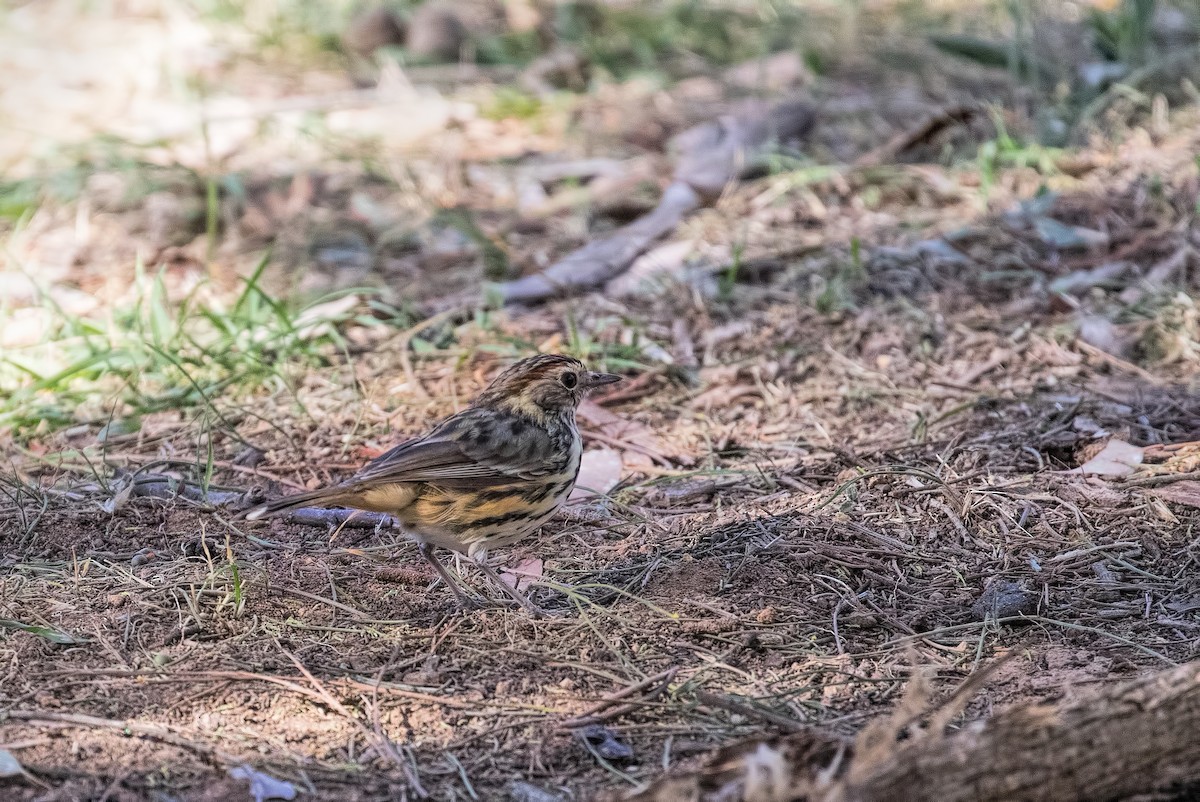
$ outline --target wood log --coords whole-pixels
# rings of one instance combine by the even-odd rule
[[[540,273],[493,285],[489,293],[505,303],[530,303],[591,290],[620,275],[655,242],[669,233],[692,212],[716,201],[728,185],[781,143],[808,135],[817,121],[814,107],[802,101],[786,101],[770,106],[755,102],[746,104],[738,111],[690,128],[675,137],[676,165],[673,178],[655,209],[637,220],[579,248]]]
[[[947,732],[948,716],[933,711],[927,727],[914,733],[904,702],[899,713],[866,729],[851,746],[815,730],[726,748],[695,770],[666,777],[630,798],[639,802],[701,802],[708,800],[847,802],[878,800],[938,800],[942,802],[1025,802],[1114,799],[1200,784],[1200,668],[1199,660],[1055,704],[1024,704]],[[902,731],[908,739],[896,740]]]

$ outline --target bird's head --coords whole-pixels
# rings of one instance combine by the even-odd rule
[[[496,377],[476,400],[475,406],[501,406],[536,416],[574,411],[588,391],[596,387],[620,381],[621,377],[616,375],[589,371],[580,360],[562,355],[544,354],[522,359]]]

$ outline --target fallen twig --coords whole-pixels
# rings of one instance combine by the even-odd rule
[[[1189,471],[1185,472],[1157,474],[1140,477],[1128,478],[1124,481],[1125,485],[1141,487],[1155,487],[1172,484],[1177,482],[1193,480],[1200,480],[1200,471]]]
[[[1023,704],[956,730],[948,725],[1003,659],[969,677],[949,699],[930,711],[920,686],[901,703],[892,720],[864,731],[851,748],[843,741],[810,728],[781,738],[753,741],[718,751],[700,768],[670,775],[630,798],[644,802],[809,798],[815,802],[847,802],[878,799],[999,800],[1029,802],[1127,798],[1170,787],[1185,788],[1200,780],[1200,742],[1191,736],[1200,717],[1200,660],[1054,704]],[[914,731],[911,725],[927,716],[927,725]]]
[[[686,184],[674,183],[666,189],[657,207],[647,215],[601,239],[595,240],[568,255],[541,273],[497,285],[495,291],[503,303],[528,303],[599,286],[621,273],[654,242],[675,228],[688,214],[702,206],[702,200],[695,190]]]
[[[571,253],[541,273],[495,285],[494,292],[503,303],[530,303],[597,287],[622,273],[657,240],[671,231],[690,213],[716,200],[728,185],[778,142],[797,138],[807,133],[815,124],[815,113],[808,104],[786,101],[771,107],[756,105],[689,129],[674,139],[678,155],[673,179],[654,210],[632,223]]]
[[[153,474],[140,476],[135,480],[132,495],[136,496],[172,500],[179,498],[216,507],[247,508],[261,502],[257,490],[242,491],[205,489],[197,482]],[[330,508],[300,507],[289,511],[282,517],[288,522],[302,525],[333,528],[384,529],[393,527],[396,521],[389,515],[345,508]]]
[[[147,475],[134,479],[132,495],[138,497],[154,498],[167,500],[182,499],[215,507],[224,506],[248,506],[252,503],[248,497],[254,491],[240,491],[211,489],[206,490],[198,483],[161,475]]]
[[[343,508],[324,508],[302,507],[288,511],[284,518],[287,522],[303,525],[321,527],[336,527],[362,529],[391,528],[396,524],[390,515]]]
[[[678,666],[672,668],[633,684],[606,696],[586,712],[560,722],[563,728],[574,729],[611,720],[637,708],[637,704],[618,704],[623,700],[646,690],[645,699],[653,699],[665,690],[678,671]]]
[[[727,696],[717,694],[702,690],[696,690],[695,697],[700,703],[713,707],[717,707],[736,714],[761,720],[791,732],[808,732],[813,729],[810,725],[773,712],[739,702]]]
[[[938,111],[913,128],[900,132],[882,145],[862,155],[853,163],[856,168],[874,167],[892,161],[902,153],[927,140],[943,130],[953,125],[968,123],[981,110],[975,105],[956,105]]]
[[[210,760],[228,764],[240,762],[236,757],[207,744],[181,734],[177,729],[166,725],[127,720],[108,719],[84,714],[34,710],[7,710],[0,714],[0,718],[22,721],[32,724],[61,724],[82,727],[114,730],[144,736],[174,746],[186,749]]]

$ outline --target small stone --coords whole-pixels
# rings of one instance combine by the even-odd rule
[[[991,584],[971,608],[973,620],[980,621],[992,620],[1020,615],[1032,615],[1037,613],[1040,598],[1040,594],[1032,592],[1018,582],[1002,580]]]
[[[605,726],[598,724],[593,724],[575,731],[577,736],[588,744],[591,750],[605,760],[631,760],[634,755],[632,748],[618,739],[614,733]]]
[[[155,247],[182,246],[190,242],[204,230],[205,220],[204,202],[196,196],[184,196],[166,190],[147,195],[143,202],[144,224],[147,237]]]
[[[373,54],[377,49],[388,46],[398,46],[404,44],[406,31],[403,20],[389,8],[379,7],[362,12],[351,19],[342,35],[342,44],[345,50],[365,58]]]
[[[154,550],[147,547],[138,551],[130,560],[131,566],[135,567],[143,565],[156,559],[158,555]]]
[[[459,17],[447,7],[435,3],[424,5],[418,8],[411,17],[405,45],[410,54],[431,61],[449,62],[458,60],[462,46],[466,42],[467,34],[465,26]]]
[[[563,802],[567,797],[561,794],[548,791],[524,781],[515,780],[508,786],[508,798],[513,802]]]

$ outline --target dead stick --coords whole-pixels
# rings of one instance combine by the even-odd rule
[[[967,123],[980,109],[975,105],[957,105],[938,111],[915,127],[901,132],[893,137],[889,141],[859,157],[854,164],[857,169],[875,167],[891,161],[903,152],[928,139],[951,125]]]
[[[157,670],[119,669],[92,669],[84,670],[70,669],[68,670],[44,672],[38,676],[73,676],[80,675],[122,678],[143,678],[160,682],[223,682],[227,681],[264,682],[278,686],[309,698],[316,699],[315,692],[298,683],[297,679],[268,674],[234,670],[221,670],[165,673]],[[468,702],[461,702],[452,698],[395,687],[388,683],[380,683],[379,690],[389,695],[437,705],[470,710],[476,709],[476,705]],[[334,682],[358,690],[371,690],[374,685],[352,677],[339,678]]]
[[[206,758],[229,764],[239,762],[236,758],[213,747],[185,736],[165,725],[145,723],[132,720],[107,719],[84,714],[29,710],[9,710],[0,714],[0,719],[4,718],[26,722],[34,725],[46,723],[122,731],[137,734],[194,752]]]
[[[595,717],[602,712],[619,702],[645,689],[653,687],[654,691],[647,696],[655,696],[666,687],[678,672],[678,667],[674,667],[603,697],[600,701],[587,711],[562,722],[562,726],[569,729],[588,725],[596,722]]]
[[[299,658],[287,650],[275,639],[276,648],[291,660],[312,686],[323,701],[355,726],[369,739],[374,739],[380,751],[391,759],[401,770],[419,798],[427,798],[428,794],[409,764],[399,752],[378,721],[377,712],[373,719],[373,727],[369,727],[326,689],[324,685],[311,673]]]
[[[300,507],[289,511],[283,518],[288,522],[302,525],[324,527],[338,527],[362,529],[391,528],[394,524],[394,519],[389,515],[342,508],[324,508]]]
[[[790,732],[800,732],[807,733],[813,730],[810,725],[785,716],[736,701],[728,697],[701,690],[696,690],[695,695],[696,699],[703,704],[723,709],[736,714],[765,721]]]
[[[1200,480],[1200,471],[1191,471],[1169,474],[1160,474],[1136,478],[1126,479],[1125,484],[1130,486],[1147,487],[1153,487],[1163,485],[1168,485],[1179,481]]]

